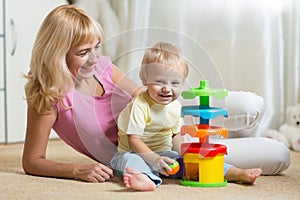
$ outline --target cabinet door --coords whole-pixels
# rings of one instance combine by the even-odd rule
[[[5,129],[4,122],[5,124],[4,117],[4,91],[0,91],[0,144],[5,142]]]
[[[0,144],[5,142],[5,133],[6,135],[5,128],[5,115],[4,98],[5,91],[4,84],[4,63],[3,48],[3,44],[4,38],[2,37],[0,37]]]
[[[55,7],[61,4],[65,4],[65,1],[61,0],[28,0],[24,1],[16,0],[6,1],[6,20],[5,24],[6,28],[6,62],[7,94],[6,98],[7,106],[7,142],[12,142],[23,141],[25,137],[26,117],[26,102],[24,99],[24,89],[25,79],[21,77],[23,73],[27,73],[29,69],[30,57],[35,37],[40,26],[40,25],[47,14]]]
[[[3,47],[4,49],[3,43],[4,39],[3,24],[3,0],[0,0],[0,143],[6,142],[5,141],[5,120],[4,116],[5,112],[4,101],[4,54]]]

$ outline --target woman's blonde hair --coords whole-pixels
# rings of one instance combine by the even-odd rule
[[[100,25],[83,11],[76,6],[68,5],[63,5],[56,8],[49,13],[43,22],[40,28],[35,41],[32,52],[30,66],[30,70],[25,77],[27,80],[25,87],[25,93],[28,106],[36,109],[38,113],[43,114],[50,112],[55,104],[59,102],[62,103],[62,99],[67,92],[74,87],[74,78],[69,69],[66,62],[66,55],[71,48],[76,47],[89,42],[96,38],[100,41],[102,40],[102,29]]]
[[[184,67],[185,71],[184,76],[184,78],[187,78],[189,70],[188,69],[188,65],[184,57],[183,56],[182,50],[176,45],[172,43],[164,41],[162,41],[155,44],[151,47],[146,50],[142,60],[142,67],[145,65],[155,63],[162,64],[166,66],[175,66],[175,65]]]

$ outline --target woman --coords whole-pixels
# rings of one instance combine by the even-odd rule
[[[139,92],[136,85],[124,77],[124,74],[113,65],[108,57],[100,56],[100,45],[102,37],[101,28],[97,23],[78,8],[71,6],[60,6],[52,11],[43,22],[33,48],[30,71],[26,77],[28,81],[25,87],[28,106],[28,118],[23,160],[23,167],[26,173],[43,176],[74,178],[94,182],[103,182],[113,176],[113,171],[104,164],[109,164],[110,156],[114,153],[117,139],[114,119],[119,110],[112,111],[110,105],[115,98],[119,98],[119,109],[126,105],[131,99],[130,94],[135,95]],[[48,139],[52,127],[59,136],[67,143],[80,152],[90,157],[101,161],[103,163],[88,165],[56,163],[45,158]],[[85,121],[93,115],[86,112],[89,108],[98,110],[104,114],[102,126],[104,130],[100,133],[98,126],[92,131],[96,130],[99,135],[87,134],[86,138],[80,138],[82,133],[75,128],[90,127],[75,122],[80,120]],[[102,151],[100,159],[91,154],[91,149],[85,148],[85,143],[103,139],[103,132],[114,143],[106,141],[98,148],[99,144],[92,142],[88,148],[97,148],[97,152]],[[124,91],[115,87],[115,83],[123,82],[127,84],[122,84]],[[94,107],[87,102],[95,100]],[[81,98],[85,98],[86,102],[77,102]],[[90,123],[95,122],[91,119]]]
[[[62,5],[51,11],[43,22],[37,36],[33,49],[29,73],[25,76],[28,80],[25,86],[26,97],[28,106],[26,135],[23,156],[23,169],[28,174],[51,177],[72,178],[90,182],[104,182],[113,176],[113,171],[109,166],[109,162],[116,151],[117,141],[117,131],[116,120],[120,112],[131,99],[142,91],[119,70],[111,61],[109,57],[100,55],[100,45],[102,38],[102,29],[98,23],[77,7],[69,5]],[[269,169],[276,164],[276,168],[270,170],[270,174],[281,172],[287,168],[289,162],[288,151],[274,141],[271,145],[264,140],[254,138],[253,151],[247,151],[240,154],[246,158],[254,155],[258,158],[251,163],[263,169]],[[76,150],[97,161],[95,164],[61,163],[46,159],[46,151],[50,132],[53,127],[60,138]],[[260,148],[266,152],[273,152],[267,149],[272,146],[276,147],[282,156],[270,155],[261,162],[261,156],[254,150]],[[248,160],[240,161],[238,156],[234,157],[230,153],[227,159],[231,159],[235,166],[246,164],[249,168]],[[226,147],[242,152],[238,149],[248,143],[248,141],[235,142]]]

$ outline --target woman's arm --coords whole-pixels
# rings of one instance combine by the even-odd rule
[[[127,77],[117,66],[113,65],[112,79],[114,83],[118,85],[118,86],[129,94],[133,97],[137,96],[139,94],[144,90],[140,87],[134,82]]]
[[[27,125],[26,136],[24,146],[22,162],[24,171],[28,174],[42,176],[50,177],[71,178],[78,179],[90,182],[103,182],[113,176],[113,171],[109,168],[99,163],[95,164],[89,164],[85,165],[77,164],[71,164],[61,163],[49,160],[46,159],[46,151],[49,137],[51,129],[56,119],[56,112],[54,111],[50,114],[43,115],[39,114],[36,110],[32,108],[28,108],[27,115]]]

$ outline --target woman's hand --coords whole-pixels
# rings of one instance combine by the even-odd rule
[[[97,183],[99,182],[101,183],[106,181],[113,177],[113,170],[110,168],[100,163],[98,163],[94,164],[80,165],[76,171],[75,170],[75,175],[76,179],[79,179],[84,181]]]

